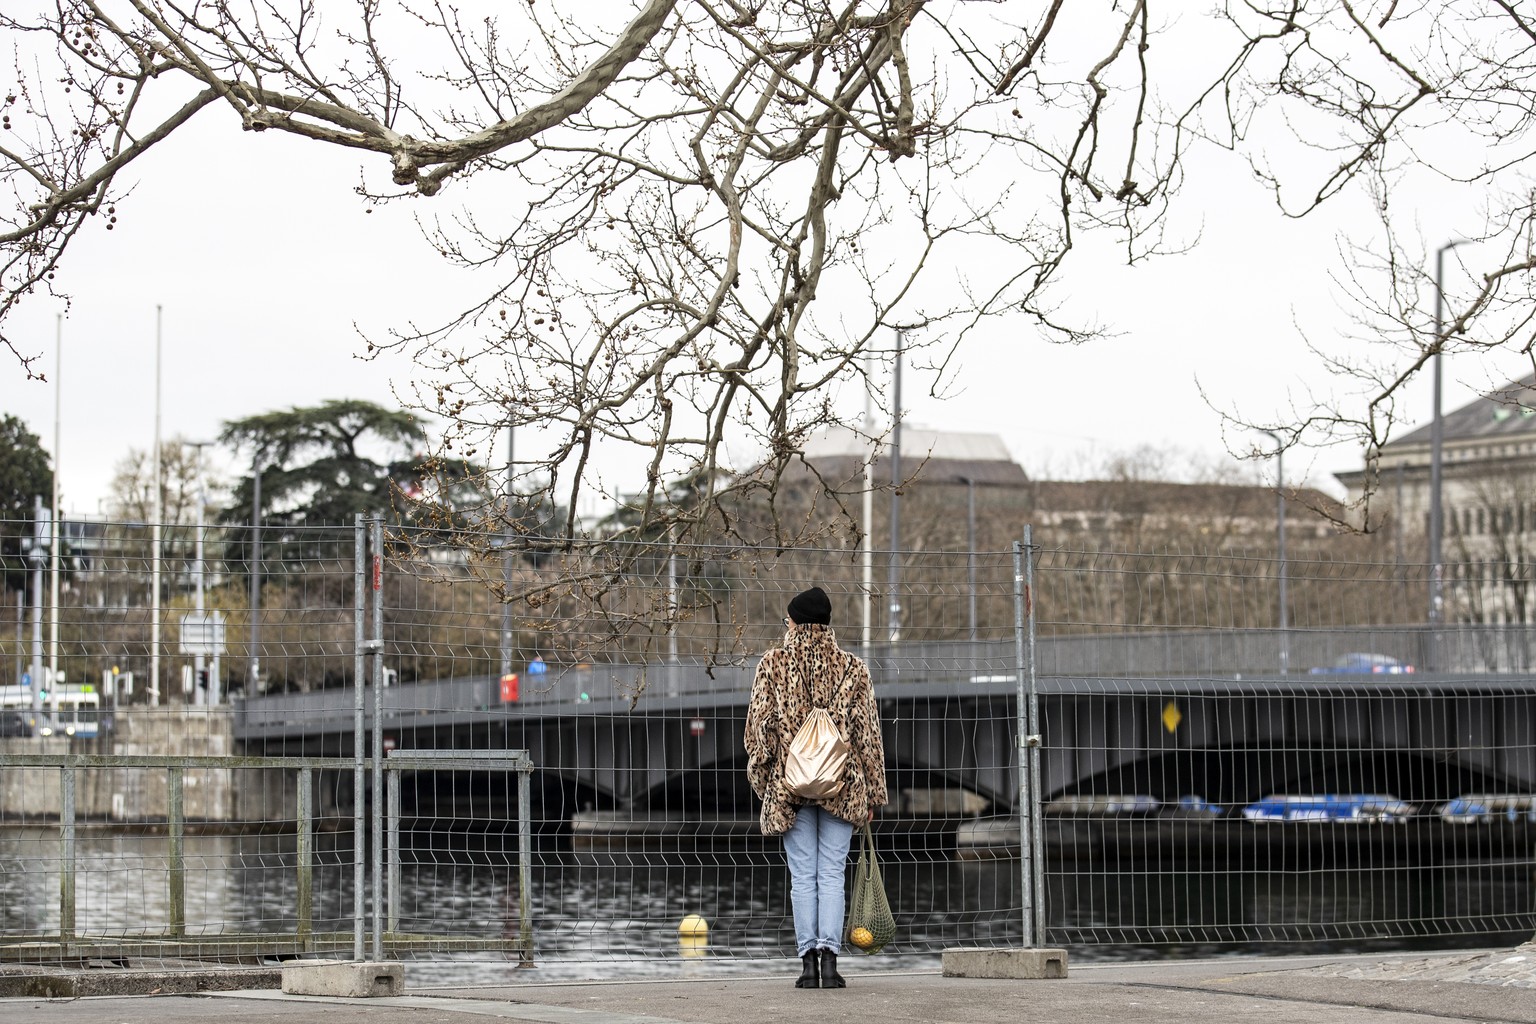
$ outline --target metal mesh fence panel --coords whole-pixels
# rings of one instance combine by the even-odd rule
[[[1019,936],[1018,885],[1006,870],[957,862],[953,854],[956,823],[1011,807],[1016,798],[1015,735],[1009,692],[1017,680],[1011,555],[903,554],[902,625],[892,644],[888,596],[865,582],[860,552],[841,550],[762,551],[723,547],[595,544],[567,550],[449,557],[434,534],[393,534],[384,579],[384,664],[400,674],[383,696],[384,747],[394,749],[527,749],[536,767],[529,796],[535,854],[530,893],[537,959],[543,965],[649,960],[735,962],[792,956],[796,947],[781,840],[762,836],[742,748],[746,707],[757,659],[783,636],[785,609],[792,595],[815,583],[829,591],[839,645],[868,659],[878,684],[891,801],[874,823],[902,935],[886,952],[930,954],[953,943]],[[455,914],[509,913],[507,868],[497,863],[511,818],[509,779],[417,775],[402,781],[401,821],[434,843],[410,851],[418,877],[455,891]],[[312,697],[296,695],[260,713],[298,721]],[[441,835],[473,834],[466,851],[443,846]],[[870,573],[886,579],[890,559],[875,552]],[[433,903],[431,885],[415,895],[404,881],[407,902]]]
[[[1361,949],[1502,941],[1531,934],[1536,751],[1524,567],[1461,563],[1444,574],[1440,627],[1425,627],[1430,577],[1422,566],[1199,553],[1029,549],[1033,585],[1025,601],[1012,552],[900,552],[636,543],[537,548],[515,538],[472,544],[448,531],[389,529],[378,546],[351,527],[273,534],[255,563],[245,530],[208,530],[200,572],[186,538],[169,530],[157,643],[143,528],[109,527],[69,566],[58,612],[32,598],[6,606],[17,626],[0,647],[0,676],[58,667],[74,708],[13,704],[21,735],[0,739],[5,755],[35,758],[0,768],[0,852],[6,885],[26,887],[0,924],[0,939],[15,944],[63,930],[54,881],[64,878],[60,766],[35,757],[182,757],[184,928],[157,956],[224,953],[253,933],[283,954],[305,919],[310,951],[346,949],[348,937],[456,980],[499,979],[531,961],[545,977],[603,969],[641,973],[709,965],[770,969],[796,949],[782,842],[760,834],[742,738],[754,667],[781,636],[788,599],[812,583],[828,590],[839,645],[870,663],[882,724],[890,799],[873,824],[899,934],[874,963],[915,962],[955,945],[1016,945],[1028,938],[1026,907],[1043,899],[1046,943],[1071,946],[1075,958],[1257,949]],[[146,952],[176,927],[146,891],[170,880],[168,768],[76,762],[76,929]],[[1039,830],[1021,826],[1019,696],[1026,676],[1039,692],[1043,813]],[[313,876],[300,913],[299,820],[313,821]],[[301,788],[292,768],[258,768],[251,758],[304,758],[312,774]],[[1043,893],[1026,882],[1025,839],[1043,854]],[[227,757],[228,769],[195,769],[187,757]],[[1035,633],[1026,667],[1020,625]]]
[[[316,815],[316,791],[330,784],[324,761],[26,753],[0,754],[0,768],[5,774],[6,806],[0,813],[0,852],[7,869],[0,873],[0,932],[7,940],[5,960],[65,963],[151,961],[165,964],[351,952],[355,940],[350,898],[351,837],[338,830],[335,815]],[[201,798],[215,791],[234,794],[234,805],[218,811]],[[41,813],[18,812],[16,795],[22,790]]]
[[[70,532],[57,605],[47,595],[52,574],[47,558],[6,558],[7,575],[27,571],[27,590],[5,592],[13,628],[3,639],[6,711],[17,712],[21,722],[8,717],[12,729],[74,741],[111,740],[123,752],[199,741],[204,747],[191,753],[227,752],[230,699],[350,686],[353,674],[354,531],[349,528],[268,529],[259,560],[253,561],[248,529],[165,527],[156,560],[151,529],[141,524],[92,522]]]
[[[1420,566],[1257,559],[1230,555],[1044,550],[1037,553],[1038,626],[1046,764],[1045,840],[1051,937],[1062,943],[1202,952],[1292,948],[1353,950],[1524,941],[1536,923],[1531,883],[1536,792],[1536,684],[1523,673],[1533,632],[1513,614],[1488,622],[1489,608],[1514,602],[1483,574],[1458,574],[1444,585],[1444,628],[1425,627],[1430,575]],[[1285,618],[1279,612],[1282,573],[1290,594]]]
[[[177,970],[210,958],[246,963],[279,956],[352,953],[356,946],[353,737],[316,746],[305,765],[249,757],[232,726],[240,701],[292,690],[326,692],[352,681],[355,558],[351,529],[269,529],[257,562],[248,529],[167,525],[158,533],[141,523],[68,523],[57,569],[39,544],[6,561],[6,579],[23,579],[25,588],[5,592],[14,629],[0,642],[4,737],[0,742],[0,884],[8,888],[2,936],[7,960],[78,966],[89,962],[156,966]]]

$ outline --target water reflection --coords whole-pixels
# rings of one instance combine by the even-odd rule
[[[293,933],[297,927],[297,848],[292,836],[257,835],[253,836],[189,836],[184,839],[184,916],[188,936],[242,933]],[[169,843],[163,834],[105,834],[92,830],[77,835],[75,861],[75,934],[134,938],[166,935],[171,923]],[[57,935],[60,924],[59,840],[52,828],[19,828],[0,831],[0,927],[4,935]],[[352,874],[350,845],[338,845],[333,838],[317,852],[314,873],[314,930],[351,930],[352,926]]]
[[[1514,859],[1494,864],[1373,864],[1290,871],[1225,870],[1211,865],[1052,863],[1048,878],[1049,943],[1068,946],[1076,960],[1202,956],[1241,952],[1357,951],[1519,943],[1536,927],[1529,860]],[[719,968],[778,971],[795,950],[785,868],[772,852],[682,859],[674,854],[589,856],[541,850],[532,874],[531,905],[540,978],[587,975],[600,962],[608,976],[708,971]],[[850,966],[926,966],[946,946],[1016,944],[1023,940],[1020,869],[1017,861],[957,862],[941,854],[886,862],[886,883],[900,936],[880,958],[849,957]],[[510,840],[447,841],[440,835],[402,841],[398,913],[401,932],[495,939],[515,936],[518,918],[516,856]],[[192,836],[185,839],[187,935],[293,934],[298,925],[295,842],[291,836]],[[85,834],[77,838],[77,933],[117,937],[161,936],[169,925],[169,863],[166,837]],[[55,830],[22,828],[0,832],[0,930],[9,939],[57,934],[59,923],[58,839]],[[350,836],[321,834],[314,872],[314,931],[351,933],[353,899]],[[513,980],[515,954],[443,957],[431,969],[412,967],[413,984]],[[706,959],[686,963],[679,957],[677,925],[688,913],[701,915],[710,924]]]

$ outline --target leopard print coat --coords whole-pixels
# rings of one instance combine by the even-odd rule
[[[788,793],[783,786],[784,764],[789,745],[813,706],[825,706],[849,739],[850,748],[843,788],[837,797],[818,802],[828,812],[859,827],[869,822],[873,808],[887,804],[883,743],[876,703],[868,669],[862,659],[839,650],[832,628],[816,624],[789,625],[782,646],[768,651],[761,659],[754,678],[745,731],[748,781],[762,802],[760,825],[764,835],[782,835],[794,824],[797,807],[814,802]]]

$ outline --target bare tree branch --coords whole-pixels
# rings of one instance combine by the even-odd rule
[[[891,330],[902,327],[945,389],[962,346],[978,331],[1023,325],[1028,337],[1080,344],[1118,329],[1112,317],[1072,316],[1062,288],[1084,237],[1110,239],[1131,263],[1198,244],[1168,225],[1194,146],[1236,152],[1271,189],[1286,214],[1310,216],[1347,193],[1381,211],[1377,238],[1349,238],[1334,255],[1363,335],[1383,339],[1391,357],[1357,366],[1320,343],[1319,357],[1357,392],[1292,410],[1281,434],[1299,446],[1350,436],[1377,445],[1391,436],[1396,397],[1437,352],[1531,350],[1536,26],[1521,3],[1400,5],[1390,0],[1229,0],[1212,19],[1182,11],[1171,21],[1145,0],[1038,4],[1016,25],[1016,6],[912,0],[785,0],[637,0],[611,15],[567,0],[423,2],[57,0],[0,13],[15,55],[15,85],[0,108],[0,337],[30,378],[35,362],[2,332],[6,316],[29,294],[64,294],[63,257],[88,226],[108,230],[130,191],[124,173],[209,107],[205,121],[234,132],[278,132],[360,154],[362,202],[438,197],[421,215],[431,245],[481,290],[423,327],[365,325],[370,356],[402,359],[401,398],[448,424],[437,453],[444,465],[495,450],[492,438],[507,427],[540,438],[537,454],[486,469],[557,511],[566,538],[579,534],[592,499],[634,511],[623,527],[641,535],[743,527],[742,502],[771,493],[817,431],[848,423],[840,393],[880,388]],[[1405,176],[1424,173],[1488,200],[1476,256],[1447,291],[1446,331],[1426,327],[1423,248],[1388,202]],[[646,477],[638,495],[593,472],[614,452]]]

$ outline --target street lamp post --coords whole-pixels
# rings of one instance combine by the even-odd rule
[[[62,314],[58,314],[56,321],[56,366],[55,385],[54,456],[49,543],[51,618],[50,616],[48,681],[51,687],[58,685],[59,665],[58,659],[59,639],[61,557],[62,529],[60,502],[62,375]],[[41,681],[35,681],[34,686],[42,686]]]
[[[862,501],[863,529],[861,564],[862,570],[862,651],[867,662],[870,658],[873,639],[873,611],[871,601],[873,590],[873,553],[872,549],[873,519],[874,464],[877,449],[873,447],[865,459],[863,468],[864,482]],[[864,400],[863,429],[866,438],[874,438],[873,398],[871,391],[873,376],[873,354],[866,352],[866,376]]]
[[[967,488],[967,567],[969,598],[969,639],[974,644],[977,639],[977,593],[976,570],[976,525],[975,480],[969,476],[960,478]]]
[[[500,662],[500,675],[503,679],[512,673],[512,614],[511,599],[513,568],[512,538],[516,503],[515,482],[515,428],[509,412],[507,434],[506,511],[501,537],[502,549],[502,593],[499,642]]]
[[[248,698],[260,693],[260,639],[262,562],[261,543],[262,518],[261,503],[262,452],[258,446],[253,458],[253,471],[251,541],[250,623],[249,627],[247,693]]]
[[[34,522],[33,541],[29,559],[32,569],[33,594],[32,615],[31,707],[35,717],[40,716],[43,710],[42,695],[47,689],[44,673],[43,645],[44,569],[46,562],[44,554],[45,541],[53,529],[50,514],[45,507],[42,498],[39,494],[34,497]]]
[[[1269,431],[1261,431],[1275,442],[1277,466],[1277,505],[1276,520],[1278,559],[1278,624],[1280,643],[1280,671],[1282,675],[1287,674],[1289,669],[1288,604],[1287,584],[1288,576],[1286,547],[1283,457],[1283,442],[1277,434]]]
[[[904,331],[897,328],[893,380],[893,420],[891,436],[891,455],[890,476],[891,486],[889,526],[891,547],[888,568],[888,641],[893,646],[900,640],[902,607],[900,597],[900,492],[902,484],[901,469],[901,436],[903,425],[901,402],[901,384],[904,338]]]
[[[199,620],[206,624],[201,628],[207,629],[205,614],[205,555],[204,520],[206,500],[204,489],[203,459],[202,450],[213,442],[191,442],[188,446],[194,449],[196,480],[196,515],[194,558],[195,598],[195,611]],[[200,688],[205,668],[204,653],[200,650],[194,656],[194,703],[213,705],[219,702],[216,667],[205,692]]]
[[[1458,238],[1437,249],[1435,262],[1434,305],[1435,350],[1433,356],[1432,378],[1433,404],[1431,428],[1429,553],[1430,573],[1428,618],[1429,626],[1427,667],[1433,671],[1439,670],[1439,631],[1442,625],[1443,602],[1442,597],[1442,537],[1443,529],[1442,484],[1443,419],[1442,410],[1442,352],[1444,341],[1443,309],[1443,258],[1445,253],[1464,242]]]
[[[162,523],[164,511],[161,440],[162,324],[162,308],[156,305],[154,416],[154,430],[152,451],[151,576],[151,601],[150,682],[151,706],[158,706],[162,692],[161,682],[162,536]]]

